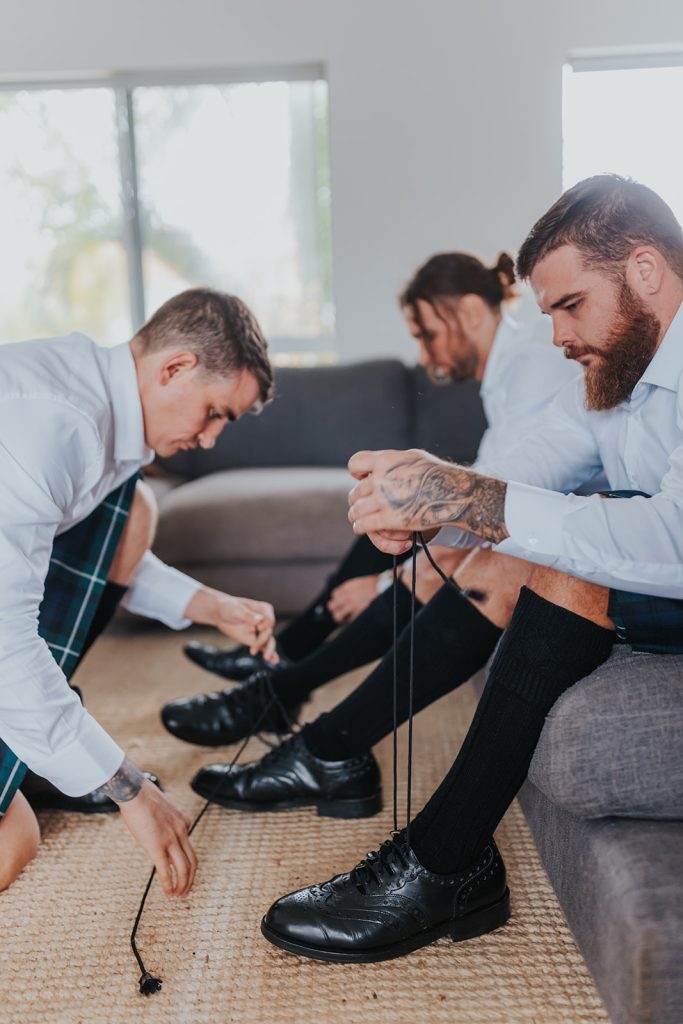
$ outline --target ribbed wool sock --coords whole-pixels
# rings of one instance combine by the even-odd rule
[[[410,826],[410,842],[418,858],[425,867],[437,873],[453,873],[464,869],[481,853],[525,779],[548,712],[566,689],[595,670],[609,655],[616,634],[546,600],[524,587],[509,625],[496,652],[482,696],[467,735],[454,764],[436,792]]]
[[[309,606],[280,632],[277,637],[279,651],[291,660],[299,660],[318,648],[338,626],[327,608],[327,604],[334,589],[347,580],[357,577],[377,574],[393,566],[392,557],[378,550],[365,535],[356,540],[335,572],[328,579],[325,586]]]
[[[444,586],[416,616],[414,642],[414,686],[413,709],[416,713],[467,680],[487,662],[502,632],[467,599],[449,586]],[[341,760],[362,755],[393,730],[393,650],[389,652],[363,683],[335,708],[304,727],[303,738],[310,751],[324,760]],[[397,674],[397,718],[399,725],[409,717],[409,681],[410,629],[407,625],[401,633],[396,652]]]
[[[307,657],[274,673],[272,682],[273,688],[279,699],[290,705],[304,700],[313,690],[334,678],[383,656],[393,645],[393,616],[395,591],[399,631],[409,621],[410,615],[411,596],[404,584],[399,582],[394,591],[394,584],[376,598],[361,615],[342,629],[340,633]]]

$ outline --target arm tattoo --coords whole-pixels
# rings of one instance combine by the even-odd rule
[[[138,795],[145,780],[144,776],[134,763],[126,756],[121,766],[111,779],[98,788],[96,792],[104,794],[117,803],[128,802]]]
[[[504,519],[504,509],[507,486],[506,482],[479,474],[455,465],[435,463],[420,456],[396,463],[387,473],[382,491],[390,505],[401,514],[406,528],[413,528],[416,520],[420,523],[417,529],[443,525],[458,526],[496,544],[509,536]],[[392,482],[394,470],[399,471]]]

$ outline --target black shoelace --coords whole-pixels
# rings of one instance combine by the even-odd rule
[[[371,854],[354,869],[353,877],[357,884],[365,886],[373,882],[379,884],[381,877],[404,863],[404,853],[397,841],[400,835],[398,824],[398,671],[396,655],[398,632],[397,586],[399,585],[398,560],[394,556],[393,563],[394,598],[393,603],[393,836],[376,852]],[[410,831],[412,792],[413,707],[414,687],[414,642],[416,607],[416,583],[418,540],[430,563],[444,583],[463,595],[475,600],[484,597],[479,592],[462,589],[442,571],[433,558],[422,533],[413,534],[412,550],[409,668],[406,809],[406,847],[410,846]],[[262,710],[228,766],[228,771],[220,779],[191,824],[188,835],[193,833],[220,791],[224,781],[253,737],[257,736],[268,746],[276,749],[280,744],[273,744],[259,734],[259,727],[274,707],[280,712],[290,732],[294,733],[299,724],[293,721],[273,688],[270,673],[264,672],[260,686],[264,698]],[[137,947],[136,938],[146,901],[157,870],[152,869],[141,900],[130,937],[131,947],[141,972],[139,987],[141,994],[150,995],[160,991],[163,982],[147,970]]]
[[[225,780],[252,738],[257,735],[270,748],[275,746],[258,733],[260,725],[274,707],[280,712],[290,732],[293,733],[298,724],[290,718],[289,714],[273,688],[270,673],[263,673],[263,679],[260,684],[268,693],[262,709],[249,732],[240,745],[229,765],[226,774],[220,778],[210,795],[205,801],[194,819],[188,831],[188,836],[192,835],[214,800],[219,794]],[[152,975],[147,969],[140,954],[136,940],[138,930],[146,903],[156,872],[154,867],[148,879],[136,916],[130,938],[131,947],[141,972],[139,988],[141,994],[150,995],[161,990],[162,980]]]

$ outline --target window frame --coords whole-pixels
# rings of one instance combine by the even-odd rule
[[[129,304],[133,331],[142,325],[151,311],[146,310],[143,265],[143,243],[139,200],[133,92],[136,88],[153,86],[166,87],[210,85],[260,84],[272,82],[322,81],[329,85],[325,67],[319,62],[227,67],[217,66],[199,68],[111,71],[37,75],[1,75],[0,91],[39,91],[79,89],[108,89],[114,93],[122,209],[123,241],[127,264]],[[334,335],[310,339],[275,337],[274,356],[280,352],[288,366],[292,360],[308,365],[336,360]]]

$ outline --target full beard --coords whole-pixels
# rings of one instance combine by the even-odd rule
[[[613,409],[628,398],[652,359],[657,347],[661,329],[661,322],[643,303],[627,284],[623,283],[619,294],[615,324],[608,334],[605,347],[585,346],[567,356],[574,359],[589,353],[597,356],[599,361],[585,369],[584,376],[586,409],[593,411],[602,411]]]

